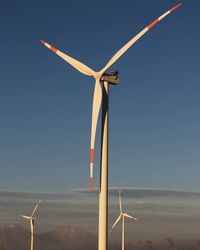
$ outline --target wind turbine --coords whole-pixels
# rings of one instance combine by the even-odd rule
[[[42,201],[40,200],[34,208],[32,213],[31,216],[21,215],[20,215],[21,217],[30,221],[31,235],[31,250],[33,250],[34,244],[34,222],[36,218],[35,213],[38,207],[40,202]]]
[[[100,181],[99,206],[99,250],[103,250],[107,249],[107,220],[108,208],[107,204],[108,194],[107,196],[108,190],[108,108],[109,84],[119,84],[118,72],[105,73],[131,46],[148,31],[156,24],[171,13],[178,8],[182,4],[178,4],[166,12],[147,26],[135,36],[116,53],[100,71],[95,71],[90,68],[81,62],[62,52],[54,47],[43,40],[40,41],[48,48],[76,69],[82,73],[88,76],[92,76],[95,80],[95,85],[93,98],[92,113],[91,137],[90,144],[90,188],[92,191],[93,181],[93,174],[94,154],[94,150],[96,130],[97,124],[100,108],[102,102],[102,117],[101,158],[100,170],[101,174]],[[104,82],[103,87],[103,92],[101,84],[102,80]]]
[[[125,242],[125,217],[128,218],[132,219],[137,221],[138,220],[137,218],[132,216],[128,214],[123,212],[122,206],[121,195],[121,191],[119,191],[119,202],[120,214],[119,216],[114,223],[109,232],[110,233],[111,233],[113,229],[117,224],[120,220],[121,218],[122,220],[122,250],[124,250]]]

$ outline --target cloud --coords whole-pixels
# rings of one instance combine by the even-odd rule
[[[160,237],[197,237],[197,228],[200,227],[200,193],[181,190],[176,190],[141,188],[120,188],[116,187],[109,190],[109,226],[114,221],[119,212],[118,195],[118,190],[122,189],[122,195],[123,209],[139,218],[138,222],[127,221],[126,225],[127,237],[137,239],[150,239]],[[19,217],[19,214],[30,214],[36,202],[41,199],[43,200],[38,210],[38,219],[36,224],[37,230],[46,231],[61,225],[66,225],[79,227],[93,232],[97,232],[98,216],[98,188],[91,193],[88,189],[78,189],[76,190],[69,190],[63,193],[40,193],[10,192],[0,191],[0,217],[1,223],[17,223],[28,228],[29,225]],[[120,226],[118,226],[111,237],[113,239],[117,238],[120,233]]]

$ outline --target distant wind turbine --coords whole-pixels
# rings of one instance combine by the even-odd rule
[[[30,215],[32,216],[20,215],[21,217],[30,221],[31,235],[31,250],[35,249],[34,248],[34,223],[36,218],[35,213],[38,207],[40,202],[42,201],[40,200],[37,204],[33,210],[32,214]]]
[[[95,71],[90,68],[81,62],[62,52],[54,47],[43,40],[40,41],[48,48],[67,62],[76,69],[82,73],[88,76],[92,76],[95,80],[95,85],[93,98],[92,113],[91,135],[90,146],[90,188],[92,191],[93,181],[93,173],[94,153],[94,149],[96,132],[97,124],[100,108],[102,102],[102,115],[101,158],[100,171],[101,175],[100,180],[99,203],[99,235],[98,240],[99,244],[98,249],[101,250],[107,250],[107,234],[108,206],[107,204],[108,200],[108,114],[109,84],[119,84],[118,72],[105,73],[131,46],[156,24],[178,8],[182,4],[178,4],[169,10],[151,23],[141,31],[135,36],[116,53],[100,71]],[[103,95],[102,90],[101,82],[104,82],[103,87]]]
[[[121,191],[119,191],[119,202],[120,214],[119,216],[114,223],[111,228],[109,232],[110,233],[111,233],[113,229],[117,224],[120,220],[121,218],[122,220],[122,250],[124,250],[125,244],[125,217],[128,218],[135,220],[139,220],[137,218],[132,216],[128,214],[123,212],[121,198]]]

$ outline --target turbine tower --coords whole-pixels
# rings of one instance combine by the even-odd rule
[[[81,62],[62,52],[54,47],[43,40],[41,40],[42,45],[43,44],[53,52],[59,56],[65,61],[82,73],[95,79],[95,84],[93,97],[92,114],[91,134],[90,147],[90,188],[92,191],[93,181],[93,175],[94,153],[94,149],[96,132],[97,124],[100,108],[102,102],[102,125],[101,148],[100,179],[99,202],[99,232],[98,243],[99,241],[98,250],[107,250],[107,235],[108,207],[107,203],[108,197],[107,192],[108,194],[108,112],[109,90],[108,84],[119,84],[118,72],[105,73],[135,42],[139,39],[156,24],[171,13],[178,8],[182,4],[178,4],[169,10],[151,23],[141,31],[135,36],[116,53],[100,71],[95,71],[90,68]],[[101,82],[103,82],[103,92],[102,89]]]
[[[34,248],[34,223],[36,218],[35,213],[38,207],[40,202],[42,201],[40,200],[37,204],[33,210],[33,211],[31,215],[32,216],[20,215],[20,216],[25,219],[30,221],[31,235],[31,250],[35,249]]]
[[[121,218],[122,220],[122,250],[124,250],[125,244],[125,217],[128,218],[135,220],[139,220],[137,218],[132,216],[128,214],[123,212],[121,198],[121,191],[119,191],[119,202],[120,214],[119,216],[114,223],[109,232],[110,233],[120,220]]]

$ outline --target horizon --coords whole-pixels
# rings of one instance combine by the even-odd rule
[[[122,189],[122,204],[124,211],[134,216],[138,217],[139,221],[127,221],[126,226],[127,231],[126,234],[127,239],[142,240],[148,239],[153,240],[169,237],[176,238],[186,238],[191,239],[198,238],[198,230],[200,223],[198,219],[200,216],[200,193],[174,190],[150,189],[128,188],[130,189]],[[91,192],[87,190],[78,191],[68,191],[60,193],[38,193],[0,192],[0,209],[1,221],[5,224],[17,224],[29,230],[29,224],[22,220],[19,216],[20,213],[29,215],[38,200],[42,199],[37,212],[38,218],[35,225],[38,233],[47,232],[61,226],[68,226],[78,228],[97,235],[98,196],[98,192]],[[109,229],[119,213],[118,194],[119,187],[109,191]],[[121,226],[118,225],[113,233],[110,237],[111,242],[120,238]]]

